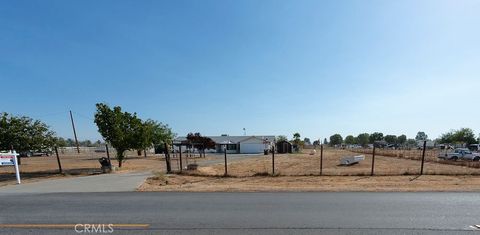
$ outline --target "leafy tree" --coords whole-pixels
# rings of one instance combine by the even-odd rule
[[[311,145],[311,142],[309,138],[304,138],[303,142],[308,145]]]
[[[196,134],[190,133],[189,133],[186,138],[190,145],[199,150],[209,149],[213,149],[216,147],[216,143],[210,138],[208,137],[204,137],[199,133],[194,133]]]
[[[327,140],[327,138],[324,138],[323,144],[329,144]]]
[[[379,132],[375,132],[371,134],[369,138],[370,145],[371,144],[372,144],[377,141],[380,141],[384,139],[383,137],[383,133]]]
[[[396,144],[398,141],[398,139],[396,135],[386,135],[384,138],[385,141],[389,144]]]
[[[403,134],[399,136],[398,135],[397,142],[398,140],[398,144],[402,145],[402,146],[406,144],[407,140],[407,136]]]
[[[354,136],[350,135],[349,135],[345,137],[345,144],[350,145],[356,144],[356,140]]]
[[[298,152],[299,148],[299,147],[303,146],[303,141],[301,141],[300,137],[301,137],[299,133],[297,132],[298,133],[294,133],[293,138],[294,138],[293,141],[297,148],[296,148]]]
[[[25,116],[15,116],[5,113],[0,113],[0,149],[5,150],[9,150],[11,147],[18,152],[23,152],[33,150],[38,151],[53,147],[57,143],[57,138],[54,137],[55,133],[51,131],[48,125],[38,120],[34,120]]]
[[[69,138],[66,140],[66,143],[69,148],[70,147],[75,146],[75,141],[73,139]]]
[[[108,105],[101,103],[97,103],[96,106],[97,110],[95,114],[95,122],[100,133],[107,142],[109,142],[116,151],[116,158],[121,168],[125,157],[125,151],[129,150],[142,148],[143,136],[145,133],[145,127],[140,119],[136,117],[136,113],[123,112],[120,106],[116,106],[111,109]]]
[[[59,147],[67,147],[67,143],[65,139],[61,137],[57,137],[59,138],[56,138],[56,145]]]
[[[329,142],[331,146],[333,146],[342,144],[343,140],[342,136],[339,134],[335,134],[330,137],[330,142]]]
[[[149,126],[150,126],[150,135],[151,143],[155,146],[161,145],[165,143],[171,142],[175,137],[175,135],[172,131],[170,127],[166,124],[149,119],[144,123]]]
[[[315,140],[313,143],[314,146],[319,146],[320,144],[320,140]]]
[[[406,144],[408,147],[415,147],[417,145],[417,141],[414,139],[407,139]]]
[[[424,132],[420,131],[421,132],[418,132],[415,138],[416,141],[423,141],[428,139],[428,135]]]
[[[476,143],[477,141],[475,137],[475,135],[472,129],[468,128],[462,128],[458,130],[451,131],[442,135],[439,140],[440,143],[449,144],[467,144],[467,145]]]
[[[287,141],[288,141],[287,137],[284,135],[280,135],[276,137],[276,142]]]
[[[357,136],[357,140],[358,144],[359,144],[364,147],[366,147],[369,143],[370,139],[370,135],[367,133],[362,133]]]

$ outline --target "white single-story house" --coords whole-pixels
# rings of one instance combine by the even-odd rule
[[[269,150],[274,144],[275,140],[275,136],[233,136],[224,135],[220,136],[205,136],[212,139],[216,144],[215,149],[206,150],[206,152],[223,153],[225,144],[227,147],[227,153],[253,154],[263,153],[265,150]],[[174,143],[181,143],[187,141],[186,137],[179,137],[174,140]],[[178,151],[178,145],[174,149]]]

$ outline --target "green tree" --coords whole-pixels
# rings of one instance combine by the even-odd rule
[[[146,125],[150,126],[151,143],[155,146],[161,145],[165,143],[171,142],[175,137],[175,135],[172,131],[170,127],[166,124],[152,120],[151,121],[150,119],[146,121]]]
[[[125,151],[129,150],[142,148],[143,138],[145,127],[140,119],[136,117],[136,113],[123,112],[120,106],[116,106],[111,109],[108,105],[101,103],[97,103],[96,106],[97,110],[95,114],[95,122],[100,133],[107,142],[111,144],[116,151],[116,158],[121,168],[125,157]]]
[[[277,136],[275,141],[278,142],[284,141],[288,141],[288,138],[284,135],[281,135]]]
[[[345,137],[345,144],[349,145],[353,145],[356,144],[356,140],[354,136],[350,135],[349,135]]]
[[[358,144],[364,147],[366,147],[369,143],[370,139],[370,135],[367,133],[362,133],[357,136],[357,140]]]
[[[327,138],[324,138],[323,143],[323,144],[327,145],[325,144],[329,144]]]
[[[309,138],[304,138],[303,142],[308,145],[311,145],[311,142]]]
[[[298,133],[294,133],[293,136],[294,141],[300,141],[300,139],[301,135],[297,132]]]
[[[389,144],[397,144],[398,140],[397,136],[395,135],[386,135],[384,138],[385,141]]]
[[[468,145],[473,144],[477,142],[475,135],[472,129],[468,128],[462,128],[458,130],[454,130],[444,134],[442,134],[439,140],[440,143],[449,144],[466,144]]]
[[[297,132],[296,134],[295,132],[293,136],[294,140],[293,138],[293,143],[297,146],[296,150],[298,151],[300,150],[299,148],[303,146],[303,141],[301,141],[300,137],[302,136]]]
[[[428,135],[425,132],[421,131],[419,132],[418,132],[415,138],[416,141],[423,141],[428,139]]]
[[[54,132],[50,130],[49,126],[38,120],[34,120],[25,116],[15,116],[5,113],[0,113],[0,149],[5,150],[9,150],[11,147],[18,152],[23,152],[32,150],[39,151],[55,146],[57,139]]]
[[[384,139],[383,137],[383,133],[379,132],[375,132],[371,134],[369,138],[370,145],[371,144],[372,144],[377,141],[380,141]]]
[[[59,138],[56,138],[56,145],[59,147],[67,147],[67,143],[65,139],[61,137],[57,137]]]
[[[398,140],[398,144],[402,145],[402,146],[406,144],[407,140],[407,136],[403,134],[399,136],[398,135],[397,142]]]
[[[343,143],[343,139],[341,135],[339,134],[335,134],[330,137],[330,142],[328,143],[332,146],[339,145]]]
[[[411,147],[416,147],[417,143],[418,142],[414,139],[407,139],[406,144],[408,147],[413,148]]]

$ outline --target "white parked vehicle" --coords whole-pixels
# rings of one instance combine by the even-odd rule
[[[478,161],[480,160],[480,153],[473,152],[466,148],[458,148],[453,151],[454,152],[440,153],[438,157],[438,158],[446,160],[451,160],[455,161],[461,159],[463,160]]]
[[[474,152],[480,152],[480,144],[472,144],[468,146],[468,150],[469,149]]]

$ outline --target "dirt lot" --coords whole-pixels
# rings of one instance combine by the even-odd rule
[[[55,156],[49,156],[22,158],[20,167],[21,176],[23,182],[32,182],[51,178],[68,177],[91,175],[101,173],[100,166],[98,159],[101,157],[106,157],[106,153],[101,153],[89,152],[91,153],[69,154],[60,154],[61,163],[64,174],[58,174],[58,164]],[[117,172],[136,171],[145,171],[154,170],[165,171],[165,166],[164,155],[148,155],[148,157],[139,156],[134,153],[128,153],[126,160],[121,169],[117,169]],[[15,171],[13,166],[6,166],[4,167],[0,167],[0,186],[16,183],[15,178]],[[172,161],[172,170],[178,170],[178,159],[173,158]],[[118,166],[118,162],[112,157],[111,161],[114,166]],[[189,161],[194,161],[193,159]]]
[[[317,154],[313,156],[306,153],[302,154],[285,154],[275,155],[275,173],[284,176],[302,176],[319,175],[320,167],[320,159],[318,151]],[[337,150],[329,149],[324,152],[323,167],[323,175],[336,176],[342,175],[347,176],[365,176],[370,175],[372,155],[365,155],[365,160],[356,165],[348,166],[339,166],[340,159],[345,156],[359,155],[358,154],[342,150]],[[375,156],[375,175],[414,175],[419,174],[421,161],[394,157]],[[234,176],[245,176],[264,175],[272,172],[272,160],[271,156],[257,155],[259,156],[245,156],[245,160],[233,162],[228,167],[228,174]],[[424,174],[455,175],[480,175],[480,169],[462,166],[443,164],[432,162],[426,162],[424,168]],[[215,165],[204,167],[200,167],[198,174],[203,175],[213,175],[220,176],[224,174],[224,165],[221,163]]]
[[[480,191],[480,176],[423,176],[416,178],[416,176],[376,176],[372,177],[346,176],[282,176],[274,177],[268,176],[246,177],[223,177],[201,176],[177,175],[168,175],[149,178],[138,190],[141,191],[180,191],[203,192],[248,192],[271,191],[380,191],[476,191]]]
[[[222,177],[224,173],[224,165],[220,163],[200,167],[197,171],[179,175],[164,175],[160,173],[146,181],[138,190],[143,191],[480,191],[480,169],[463,166],[442,164],[433,162],[426,162],[424,168],[424,176],[418,177],[421,161],[395,157],[375,156],[375,176],[370,177],[371,167],[371,155],[366,155],[365,160],[358,164],[350,166],[339,166],[339,161],[342,157],[356,155],[356,153],[340,150],[325,150],[323,164],[323,176],[319,176],[320,157],[318,153],[314,156],[307,154],[288,154],[276,155],[275,160],[276,176],[272,177],[271,155],[245,156],[244,160],[236,160],[228,164],[228,173],[230,177]]]

